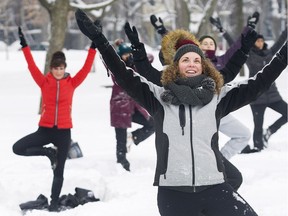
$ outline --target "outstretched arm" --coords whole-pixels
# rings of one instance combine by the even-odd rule
[[[113,75],[118,85],[126,91],[130,97],[131,97],[150,113],[152,116],[157,110],[160,105],[159,101],[156,98],[153,93],[159,91],[160,87],[157,87],[151,83],[150,83],[144,78],[134,73],[133,69],[127,68],[124,62],[120,58],[114,49],[109,43],[107,39],[102,32],[102,27],[99,22],[99,25],[95,25],[82,10],[78,9],[75,14],[77,23],[79,27],[83,34],[93,41],[100,53],[105,64],[109,70]]]
[[[127,21],[124,28],[126,34],[132,45],[132,51],[134,64],[138,73],[143,76],[149,81],[150,81],[159,86],[162,86],[161,81],[161,72],[156,69],[152,65],[149,61],[147,55],[144,45],[144,44],[139,41],[138,33],[135,26],[131,27],[133,28],[131,29],[130,25]]]
[[[226,54],[222,55],[227,57],[227,62],[224,67],[220,71],[224,78],[224,83],[227,83],[233,80],[237,75],[246,61],[248,57],[248,54],[251,48],[254,44],[256,40],[257,34],[257,32],[250,28],[250,30],[246,35],[242,35],[241,40],[241,47],[231,56],[233,57],[226,56]]]
[[[218,108],[218,111],[222,112],[223,116],[227,115],[227,114],[240,108],[248,104],[257,99],[261,94],[269,89],[271,85],[278,77],[287,66],[287,40],[285,44],[272,60],[265,66],[264,66],[262,70],[258,72],[255,76],[241,82],[233,83],[224,87],[219,98],[224,97],[220,101]]]
[[[29,47],[27,43],[24,35],[20,26],[18,28],[18,33],[20,41],[20,45],[22,46],[22,50],[24,54],[24,56],[28,65],[28,68],[34,80],[40,88],[43,83],[45,79],[44,75],[42,73],[37,66],[31,53],[30,47]]]

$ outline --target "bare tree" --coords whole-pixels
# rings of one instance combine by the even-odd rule
[[[48,50],[46,55],[46,59],[45,64],[44,73],[47,73],[49,70],[49,63],[51,59],[53,53],[58,50],[62,50],[64,46],[65,36],[66,36],[67,22],[69,12],[74,11],[79,7],[85,11],[89,11],[102,9],[112,4],[116,0],[108,0],[104,2],[98,4],[88,5],[82,3],[84,2],[77,1],[73,1],[76,3],[70,3],[70,1],[57,0],[53,1],[43,0],[39,0],[40,4],[47,10],[51,21],[50,26],[50,34]]]

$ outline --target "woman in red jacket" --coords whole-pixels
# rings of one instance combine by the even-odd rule
[[[66,66],[66,59],[64,53],[60,51],[55,52],[52,57],[50,64],[50,72],[45,75],[42,73],[36,65],[33,58],[29,47],[26,42],[25,38],[20,27],[19,28],[19,37],[23,52],[28,65],[28,68],[34,80],[41,90],[42,98],[41,115],[39,123],[39,127],[37,131],[24,137],[16,142],[13,146],[13,150],[15,154],[26,156],[47,156],[50,160],[54,174],[51,192],[51,202],[49,206],[49,211],[58,211],[58,202],[63,183],[63,176],[65,163],[70,145],[71,139],[72,118],[71,118],[73,94],[75,89],[84,81],[91,69],[95,56],[96,52],[93,42],[89,50],[85,64],[79,72],[72,78],[69,73],[65,72]],[[58,149],[44,146],[51,143]]]

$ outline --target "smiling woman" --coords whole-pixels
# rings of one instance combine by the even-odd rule
[[[50,65],[50,69],[53,76],[58,80],[63,78],[64,76],[66,67],[67,67],[65,54],[61,51],[56,51],[52,56],[52,57]]]

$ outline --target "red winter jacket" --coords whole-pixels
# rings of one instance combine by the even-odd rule
[[[84,65],[80,71],[72,78],[67,72],[62,80],[56,80],[50,72],[45,75],[42,73],[36,65],[33,58],[29,46],[22,48],[25,58],[28,64],[28,68],[33,78],[37,84],[41,88],[42,98],[42,104],[41,117],[39,122],[39,126],[51,128],[55,126],[62,129],[73,128],[71,115],[72,109],[72,102],[74,90],[82,83],[87,76],[90,71],[97,51],[93,49],[89,49],[87,57]]]

